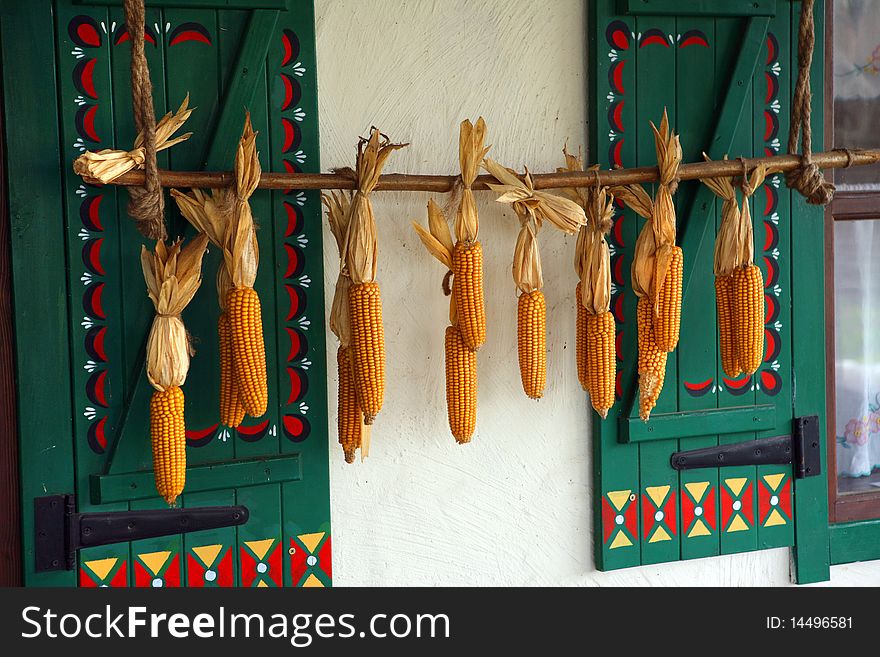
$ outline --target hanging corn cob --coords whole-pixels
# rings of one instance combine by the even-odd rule
[[[142,134],[137,134],[132,151],[108,149],[95,152],[87,151],[78,157],[73,164],[74,172],[89,182],[110,183],[122,175],[134,169],[142,168],[145,160]],[[177,111],[167,113],[156,125],[156,151],[162,151],[188,139],[192,133],[185,133],[177,137],[172,137],[181,127],[189,117],[193,110],[188,108],[189,95],[187,94]]]
[[[220,311],[218,319],[218,340],[220,368],[219,415],[221,424],[234,429],[244,421],[245,411],[239,396],[237,378],[234,368],[232,344],[232,331],[226,309],[226,300],[232,283],[225,258],[218,266],[216,281]],[[173,188],[170,193],[175,200],[183,216],[199,231],[207,236],[211,243],[223,251],[225,247],[226,226],[230,217],[231,195],[228,189],[212,190],[211,196],[206,194],[201,190],[195,189],[187,194]]]
[[[519,218],[521,226],[516,245],[513,264],[513,279],[520,292],[518,303],[518,353],[522,384],[525,392],[531,399],[538,399],[543,396],[546,379],[546,302],[542,291],[543,279],[537,240],[537,234],[545,220],[567,234],[573,234],[587,222],[583,208],[572,200],[535,190],[532,179],[527,170],[523,180],[514,172],[487,158],[482,165],[500,184],[489,184],[490,189],[502,194],[496,202],[511,203]]]
[[[227,206],[228,215],[225,227],[223,257],[231,282],[226,297],[226,309],[231,337],[232,360],[241,404],[249,416],[258,417],[266,413],[268,402],[267,374],[260,299],[253,287],[257,273],[259,254],[253,218],[248,200],[255,190],[262,174],[256,149],[256,136],[247,113],[235,160],[235,184],[229,191]]]
[[[344,242],[350,216],[351,196],[335,192],[322,195],[322,201],[326,208],[328,221],[340,255],[340,269],[337,280],[330,316],[330,328],[339,340],[337,355],[338,379],[338,439],[343,449],[344,456],[346,463],[354,463],[357,448],[361,449],[363,457],[367,455],[369,450],[369,441],[354,383],[351,353],[351,333],[349,315],[349,292],[351,280],[344,258]]]
[[[155,389],[150,402],[151,441],[156,489],[169,505],[173,505],[184,489],[186,462],[185,446],[184,397],[181,387],[186,378],[192,353],[186,330],[179,315],[193,298],[201,283],[201,265],[208,238],[202,233],[184,248],[180,239],[167,248],[164,242],[157,242],[154,253],[142,246],[141,262],[148,293],[156,311],[148,338],[146,359],[148,380]]]
[[[383,405],[385,382],[385,352],[380,289],[376,281],[378,248],[377,243],[377,228],[370,198],[370,194],[378,183],[383,166],[392,152],[405,146],[392,143],[376,129],[372,127],[370,138],[359,141],[356,168],[357,190],[352,201],[344,249],[344,259],[352,282],[349,292],[349,305],[353,370],[356,393],[366,424],[371,425]]]
[[[665,377],[666,354],[676,348],[679,339],[683,267],[683,259],[680,247],[676,246],[675,208],[672,199],[678,185],[678,170],[682,157],[679,137],[670,130],[665,109],[659,130],[652,122],[660,177],[660,182],[653,201],[638,184],[612,188],[612,192],[638,214],[649,220],[642,229],[636,243],[632,272],[633,289],[639,298],[638,310],[640,416],[643,421],[648,420],[662,389]]]
[[[462,287],[456,287],[455,254],[457,246],[453,246],[451,233],[446,218],[438,205],[431,199],[428,204],[428,230],[413,221],[412,225],[427,250],[453,274],[451,292],[447,284],[448,276],[444,278],[444,292],[451,295],[449,315],[451,324],[446,328],[444,348],[445,354],[446,396],[449,427],[458,444],[469,443],[475,431],[477,390],[476,352],[465,341],[461,327],[463,316],[456,298]]]
[[[458,317],[458,328],[465,344],[476,350],[486,342],[486,322],[483,286],[482,247],[477,238],[479,224],[475,201],[471,187],[477,175],[481,163],[490,149],[485,145],[486,123],[481,116],[474,127],[469,120],[463,121],[460,127],[460,157],[462,191],[460,204],[455,219],[456,242],[453,253],[453,300],[457,307]]]
[[[742,250],[740,254],[740,264],[733,274],[734,324],[738,362],[744,373],[751,375],[756,372],[764,358],[764,325],[765,311],[764,286],[763,275],[760,268],[754,264],[754,247],[753,228],[749,203],[749,199],[756,189],[762,185],[767,172],[764,165],[759,165],[749,177],[744,173],[742,182],[741,237]]]
[[[728,377],[734,378],[743,373],[736,352],[734,325],[733,274],[737,266],[738,257],[741,252],[740,237],[741,212],[736,197],[735,189],[730,178],[709,178],[701,181],[723,200],[720,225],[717,233],[714,254],[714,266],[717,316],[719,339],[719,348],[723,370]]]
[[[754,240],[749,198],[762,183],[767,173],[766,166],[760,165],[749,176],[744,174],[741,184],[743,193],[742,205],[738,206],[732,180],[728,178],[702,179],[703,183],[724,200],[722,208],[722,221],[716,237],[714,264],[720,348],[723,369],[728,376],[734,377],[744,373],[751,376],[758,368],[764,357],[764,289],[762,272],[754,263]]]
[[[604,236],[611,230],[613,211],[613,196],[604,188],[571,188],[564,190],[566,197],[576,202],[584,209],[588,223],[580,228],[576,245],[575,270],[579,279],[576,289],[577,332],[576,354],[579,379],[583,388],[589,392],[592,406],[605,419],[614,402],[616,380],[615,321],[610,309],[611,290],[610,251]],[[569,154],[564,148],[566,167],[556,171],[583,171],[582,157]],[[598,171],[598,166],[593,166],[590,171]]]

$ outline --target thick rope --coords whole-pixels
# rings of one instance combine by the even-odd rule
[[[835,189],[833,184],[825,180],[822,172],[812,160],[811,104],[812,100],[810,81],[810,74],[815,43],[814,0],[802,0],[798,39],[798,77],[792,102],[790,129],[787,150],[788,154],[797,154],[798,139],[802,132],[802,144],[801,167],[785,174],[788,186],[805,196],[808,203],[816,205],[826,205],[831,202]]]
[[[151,80],[144,50],[145,46],[145,13],[144,0],[124,0],[124,8],[126,25],[131,44],[131,84],[133,111],[136,129],[142,134],[145,156],[144,166],[145,176],[145,183],[143,187],[133,187],[129,189],[128,215],[136,222],[138,231],[149,239],[164,240],[167,236],[164,218],[164,197],[159,178],[156,151],[156,123],[153,105]]]

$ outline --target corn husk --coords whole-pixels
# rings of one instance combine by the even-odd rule
[[[460,203],[456,214],[455,225],[456,240],[470,244],[477,240],[479,227],[478,216],[474,196],[471,188],[478,174],[480,165],[492,146],[485,146],[487,127],[484,120],[481,116],[474,126],[468,119],[462,122],[460,128],[459,155],[460,160],[462,189]]]
[[[659,128],[650,123],[654,135],[660,179],[653,201],[639,185],[629,185],[612,188],[612,193],[626,203],[634,212],[650,220],[645,224],[637,239],[632,270],[632,285],[637,296],[651,298],[656,313],[660,292],[671,260],[676,238],[676,217],[672,196],[678,188],[678,169],[681,163],[682,155],[679,137],[670,130],[667,114],[665,110]]]
[[[248,111],[235,158],[235,184],[222,198],[223,205],[218,207],[218,211],[227,215],[224,236],[224,261],[234,287],[239,288],[252,288],[256,279],[259,260],[259,252],[255,229],[255,224],[249,203],[249,199],[256,189],[261,176],[261,168],[256,147],[256,134],[253,129]]]
[[[163,242],[157,242],[154,251],[149,251],[142,245],[141,262],[148,293],[156,311],[147,342],[147,374],[149,382],[156,390],[163,391],[172,386],[182,386],[186,378],[192,353],[185,327],[180,316],[182,312],[195,295],[201,283],[201,265],[208,241],[207,235],[201,234],[184,247],[181,239],[177,240],[169,247]]]
[[[353,284],[375,282],[377,269],[378,246],[376,221],[370,199],[370,195],[378,183],[384,164],[393,152],[409,144],[394,144],[376,128],[372,128],[370,138],[360,141],[357,154],[356,174],[358,185],[357,191],[351,203],[349,224],[347,229],[344,250],[344,258]]]
[[[341,346],[348,347],[351,340],[348,296],[351,280],[343,255],[344,246],[350,215],[351,195],[341,192],[334,192],[330,194],[322,194],[322,201],[327,211],[327,216],[331,231],[335,239],[340,257],[340,269],[337,279],[330,315],[329,323],[331,330],[338,338]]]
[[[739,266],[753,265],[754,261],[754,246],[753,227],[750,208],[749,199],[763,183],[767,173],[766,165],[762,164],[755,168],[749,176],[744,178],[742,182],[743,199],[742,203],[739,242],[741,246],[739,254]]]
[[[488,158],[483,161],[483,168],[497,180],[499,184],[489,184],[490,189],[502,195],[495,201],[511,204],[519,219],[521,226],[515,248],[512,271],[515,284],[520,291],[527,294],[543,288],[543,279],[537,235],[545,220],[566,234],[574,234],[587,223],[583,208],[571,199],[536,190],[527,169],[523,180],[513,171]]]
[[[428,221],[428,228],[424,227],[414,220],[410,223],[427,251],[447,269],[443,286],[444,294],[450,295],[450,305],[449,316],[451,325],[457,325],[457,318],[456,306],[451,285],[447,283],[453,269],[453,254],[454,246],[452,240],[452,236],[447,219],[442,209],[433,199],[429,199],[427,207]]]
[[[587,219],[587,224],[579,229],[575,252],[575,271],[581,283],[581,297],[580,301],[590,314],[600,314],[610,310],[611,289],[610,249],[605,237],[612,227],[614,210],[613,206],[614,196],[605,188],[589,188],[566,188],[562,190],[563,194],[583,208]],[[563,151],[566,162],[565,168],[558,168],[556,172],[584,171],[584,164],[580,153],[576,156],[570,154],[565,147]],[[594,165],[587,170],[598,172],[598,165]]]
[[[741,220],[741,211],[737,200],[732,178],[707,178],[700,180],[717,196],[722,199],[721,221],[716,237],[713,266],[715,277],[724,277],[733,273],[742,249],[740,242],[741,234],[740,226]],[[705,161],[711,161],[709,157],[704,154]]]
[[[73,164],[74,172],[89,182],[109,183],[131,170],[143,168],[145,157],[145,150],[143,146],[143,135],[139,133],[136,138],[132,150],[128,151],[123,150],[107,149],[95,152],[87,151],[78,157]],[[187,94],[177,111],[168,113],[156,124],[156,142],[157,152],[167,149],[186,140],[191,136],[191,132],[173,137],[189,117],[194,108],[188,108],[189,95]]]

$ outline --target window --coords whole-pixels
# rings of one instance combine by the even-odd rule
[[[830,521],[835,522],[880,518],[880,257],[880,168],[872,166],[834,172],[838,191],[830,210],[827,230],[828,350],[828,420]],[[831,33],[832,54],[828,59],[827,97],[832,99],[830,140],[836,146],[880,147],[880,134],[873,125],[880,108],[880,6],[866,0],[835,0]]]

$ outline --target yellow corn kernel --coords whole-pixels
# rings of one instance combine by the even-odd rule
[[[657,311],[654,321],[654,332],[658,348],[671,353],[679,342],[682,295],[683,263],[683,255],[681,247],[675,246],[672,251],[672,256],[661,288],[659,292]]]
[[[178,386],[172,386],[163,391],[157,391],[152,394],[150,405],[150,430],[155,484],[157,492],[172,507],[175,503],[177,498],[184,490],[186,474],[186,441],[184,415],[184,394]]]
[[[527,396],[533,399],[538,399],[542,397],[546,383],[546,304],[543,292],[536,290],[528,294],[524,293],[520,295],[518,302],[518,354],[522,385]]]
[[[750,375],[757,371],[764,357],[764,289],[763,276],[759,267],[754,264],[739,268],[734,273],[733,295],[734,303],[733,307],[737,360],[744,373]]]
[[[587,331],[588,313],[582,302],[581,295],[581,283],[579,282],[576,287],[575,298],[576,296],[576,357],[578,377],[583,390],[591,392],[590,370],[589,365],[590,353],[587,347]]]
[[[647,422],[654,407],[655,407],[664,383],[667,357],[668,352],[660,349],[656,342],[653,323],[654,315],[652,302],[646,297],[641,297],[638,302],[637,310],[638,334],[638,362],[640,405],[640,418]]]
[[[483,280],[483,256],[480,242],[467,243],[461,241],[455,244],[453,255],[453,297],[456,303],[457,317],[457,325],[465,344],[472,349],[477,349],[486,342],[486,317],[484,303]]]
[[[742,372],[737,356],[733,315],[733,296],[734,280],[733,275],[715,277],[715,282],[717,317],[719,336],[719,348],[721,356],[721,361],[723,370],[727,376],[733,378],[739,376]]]
[[[361,447],[362,433],[362,414],[355,390],[349,347],[339,346],[337,353],[338,375],[338,439],[343,449],[345,461],[349,463],[354,463],[356,450]]]
[[[589,372],[591,405],[605,419],[615,400],[616,372],[616,350],[615,345],[616,331],[614,318],[611,312],[606,312],[596,315],[588,315],[586,328],[587,340],[587,347],[589,354]]]
[[[352,359],[356,392],[366,424],[371,424],[381,409],[384,397],[385,381],[385,351],[380,288],[376,282],[352,285],[349,292]]]
[[[240,401],[238,391],[237,377],[234,368],[234,363],[231,330],[227,314],[223,311],[218,318],[218,333],[220,372],[220,423],[233,429],[237,427],[243,422],[245,410]]]
[[[458,444],[469,443],[474,433],[476,421],[477,383],[476,352],[467,345],[457,327],[448,326],[445,335],[445,357],[446,391],[448,418],[450,429]]]
[[[228,291],[226,302],[227,313],[231,330],[233,359],[240,401],[247,414],[253,417],[260,417],[266,413],[268,402],[268,393],[265,348],[262,328],[261,307],[259,297],[253,288],[234,288]]]

